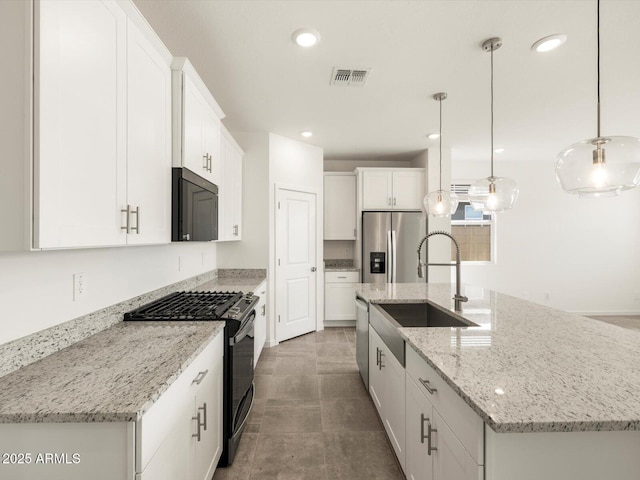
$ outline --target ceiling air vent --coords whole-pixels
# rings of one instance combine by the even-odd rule
[[[371,70],[370,68],[358,69],[349,69],[334,67],[332,74],[330,85],[341,86],[364,86]]]

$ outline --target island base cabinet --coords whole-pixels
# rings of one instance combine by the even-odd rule
[[[497,433],[486,427],[486,480],[570,480],[638,480],[640,476],[640,431],[551,432],[525,433]]]
[[[433,476],[434,480],[483,480],[483,476],[484,470],[482,465],[478,465],[442,418],[434,408],[432,419],[431,441],[432,447],[436,449],[432,452],[433,460]]]
[[[135,473],[133,460],[135,447],[134,432],[134,424],[130,422],[114,422],[109,423],[32,423],[0,424],[0,478],[15,480],[34,480],[38,479],[57,480],[133,480]]]
[[[406,438],[405,461],[405,475],[408,480],[433,480],[433,456],[428,453],[428,445],[429,425],[432,418],[432,406],[425,397],[411,378],[407,374],[406,383]]]

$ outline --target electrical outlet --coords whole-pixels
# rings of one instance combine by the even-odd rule
[[[544,300],[546,301],[550,301],[551,297],[550,293],[548,292],[544,292],[543,295]]]
[[[73,276],[73,301],[79,301],[82,297],[86,295],[87,289],[87,283],[86,274],[81,272],[82,273],[75,273]]]

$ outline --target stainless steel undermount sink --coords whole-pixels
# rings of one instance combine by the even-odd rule
[[[478,326],[471,321],[458,319],[451,314],[436,307],[428,303],[394,303],[390,304],[378,304],[383,310],[402,327],[461,327]]]

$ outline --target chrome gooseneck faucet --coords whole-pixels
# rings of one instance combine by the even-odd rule
[[[466,296],[461,295],[461,278],[460,267],[461,265],[459,245],[455,239],[450,233],[443,231],[433,231],[422,238],[417,249],[418,257],[418,265],[417,269],[419,278],[424,278],[424,268],[428,266],[455,266],[456,270],[456,293],[454,297],[455,311],[460,312],[462,311],[461,303],[469,300]],[[436,235],[443,235],[451,239],[456,248],[456,260],[455,264],[449,263],[421,263],[421,249],[423,244],[431,237]]]

